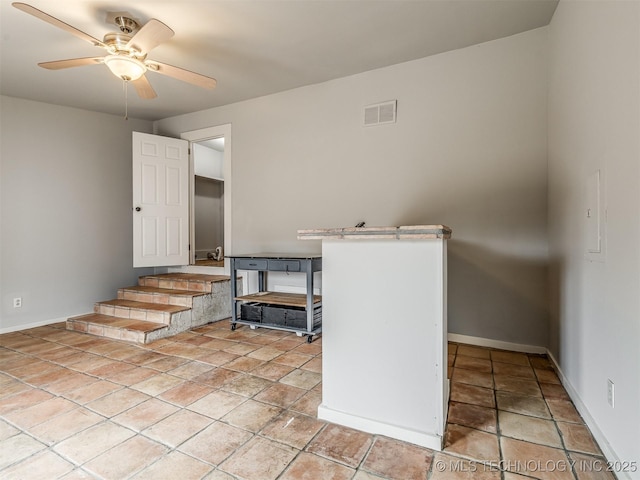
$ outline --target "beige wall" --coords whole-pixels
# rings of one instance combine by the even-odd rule
[[[542,28],[512,37],[308,87],[156,122],[156,133],[177,137],[183,132],[226,123],[232,123],[233,252],[319,250],[321,245],[296,240],[296,230],[303,228],[351,226],[364,219],[369,226],[445,223],[453,228],[449,260],[449,324],[451,332],[525,344],[546,345],[548,336],[546,210],[546,28]],[[393,99],[398,101],[397,124],[363,128],[363,106]],[[399,336],[403,334],[402,319],[397,319]]]
[[[151,123],[109,115],[1,96],[0,189],[1,194],[0,295],[1,300],[0,331],[23,328],[66,318],[70,315],[91,312],[95,302],[115,297],[116,289],[134,283],[137,275],[146,271],[132,269],[131,172],[131,134],[133,130],[150,132]],[[23,298],[23,308],[14,309],[12,303],[14,297]]]
[[[596,434],[603,434],[606,439],[601,446],[620,460],[630,462],[640,459],[640,283],[640,2],[581,2],[561,1],[549,28],[550,52],[549,75],[549,209],[552,309],[551,348],[568,380],[569,388],[575,391],[592,421],[590,425]],[[586,178],[597,169],[602,173],[602,198],[607,217],[603,229],[605,250],[601,256],[587,256],[586,217]],[[615,409],[607,404],[607,379],[613,380],[616,388]],[[634,472],[630,478],[640,478],[640,472]],[[623,471],[618,478],[629,478]]]

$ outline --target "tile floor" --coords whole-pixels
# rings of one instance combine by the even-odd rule
[[[60,324],[0,335],[0,479],[120,479],[299,480],[449,479],[514,480],[529,478],[578,480],[614,478],[611,474],[599,472],[606,462],[545,357],[453,344],[449,346],[449,371],[452,382],[445,450],[436,452],[381,436],[372,435],[316,420],[316,413],[321,397],[321,337],[310,344],[290,333],[241,327],[232,333],[226,320],[141,347],[66,330]]]

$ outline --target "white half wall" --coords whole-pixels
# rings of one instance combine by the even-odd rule
[[[230,253],[282,251],[320,252],[320,243],[296,241],[297,229],[351,226],[362,220],[369,225],[447,224],[454,230],[449,246],[449,330],[455,333],[493,338],[514,343],[546,345],[548,337],[546,213],[547,209],[546,120],[546,27],[511,37],[365,73],[222,107],[157,121],[154,125],[157,134],[177,136],[186,131],[233,123],[233,244]],[[370,127],[363,127],[364,106],[397,99],[397,123]]]
[[[117,288],[135,283],[138,275],[153,272],[149,269],[133,270],[132,265],[132,176],[131,157],[132,130],[150,132],[153,126],[150,122],[97,113],[3,96],[0,100],[0,129],[2,137],[0,144],[0,224],[2,240],[0,247],[0,294],[1,302],[0,331],[16,330],[91,311],[95,302],[115,298]],[[13,308],[13,300],[16,296],[22,298],[22,308]]]
[[[549,233],[550,250],[551,332],[550,350],[560,366],[569,390],[575,393],[593,421],[592,430],[602,432],[608,443],[602,447],[623,462],[640,461],[640,216],[640,3],[636,1],[583,2],[561,1],[549,27],[550,62],[549,67]],[[587,209],[589,205],[588,183],[594,172],[599,170],[601,175],[601,192],[603,251],[598,255],[587,254],[589,247]],[[607,380],[615,383],[615,402],[613,408],[607,401]],[[640,472],[617,472],[619,478],[640,478]]]
[[[438,450],[442,450],[446,419],[448,390],[447,369],[447,314],[446,309],[447,241],[442,239],[416,240],[376,239],[363,237],[359,239],[340,240],[326,239],[322,241],[324,288],[322,300],[323,375],[322,402],[318,410],[319,418],[358,429],[388,436]]]

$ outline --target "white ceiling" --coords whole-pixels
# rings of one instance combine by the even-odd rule
[[[130,86],[128,98],[129,117],[153,120],[223,105],[436,54],[503,37],[547,25],[559,0],[162,0],[26,0],[33,6],[99,39],[116,28],[106,23],[107,12],[128,11],[143,23],[154,17],[168,25],[176,32],[174,37],[151,51],[148,58],[214,77],[219,83],[215,90],[206,90],[151,72],[147,76],[159,97],[152,100],[140,100]],[[124,114],[124,94],[122,81],[113,76],[103,64],[53,71],[38,68],[37,62],[104,55],[103,50],[11,6],[11,0],[0,0],[1,36],[0,78],[1,94],[119,115]]]

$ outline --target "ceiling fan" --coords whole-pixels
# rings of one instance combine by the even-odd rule
[[[158,97],[145,75],[147,71],[156,72],[201,87],[211,89],[216,86],[216,79],[177,67],[147,59],[147,54],[154,48],[174,36],[174,31],[159,20],[153,19],[142,25],[125,14],[115,16],[114,23],[120,32],[107,33],[101,41],[66,23],[28,4],[16,2],[12,6],[20,10],[66,31],[96,46],[106,49],[108,54],[102,57],[79,58],[39,63],[38,65],[44,68],[54,70],[87,65],[105,64],[114,75],[126,82],[131,82],[141,98],[150,99]]]

